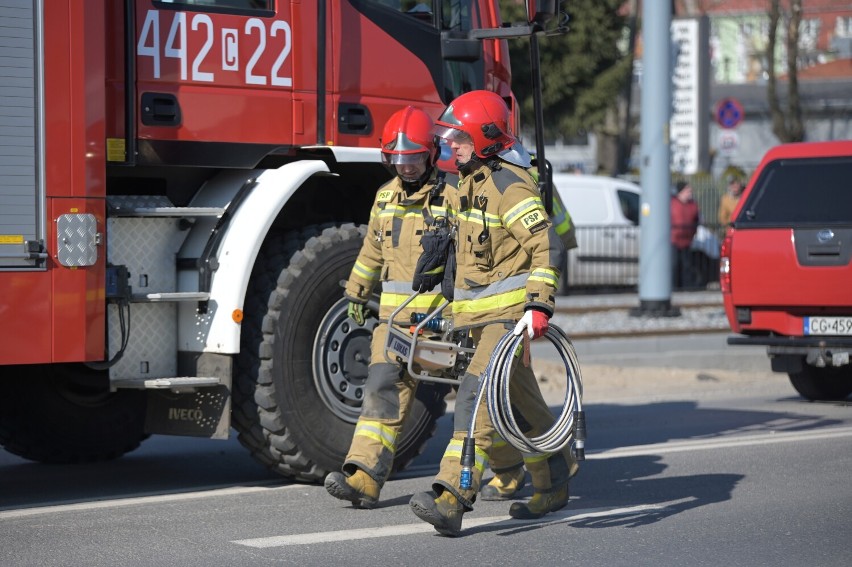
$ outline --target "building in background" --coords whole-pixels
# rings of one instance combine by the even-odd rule
[[[709,81],[706,113],[709,118],[707,146],[710,152],[709,172],[716,176],[728,167],[738,167],[750,173],[767,150],[780,142],[773,133],[767,91],[767,43],[769,24],[767,0],[676,0],[675,18],[706,16],[709,20]],[[847,0],[804,0],[800,33],[798,71],[799,91],[807,140],[852,139],[852,4]],[[598,170],[597,146],[594,134],[590,134],[583,144],[565,140],[547,148],[547,155],[557,171],[580,170],[590,174]],[[782,108],[787,104],[786,60],[786,41],[783,24],[779,24],[775,64],[778,81],[778,92]],[[637,42],[631,111],[635,117],[641,107],[641,38]],[[742,111],[742,119],[733,127],[725,127],[717,119],[719,104],[733,101]],[[638,144],[634,144],[634,155],[638,155]]]

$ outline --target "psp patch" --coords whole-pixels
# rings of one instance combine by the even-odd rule
[[[524,227],[531,231],[533,227],[537,226],[540,223],[546,221],[546,218],[542,211],[538,210],[534,210],[530,212],[525,214],[521,217],[521,221]]]
[[[394,190],[383,190],[378,193],[377,198],[377,202],[381,203],[385,203],[391,200],[394,194]]]

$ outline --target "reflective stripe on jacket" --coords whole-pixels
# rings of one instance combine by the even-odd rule
[[[578,247],[576,236],[576,230],[570,215],[558,194],[554,189],[553,195],[552,220],[556,232],[559,236],[566,250],[570,250]]]

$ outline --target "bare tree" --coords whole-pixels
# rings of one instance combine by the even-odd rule
[[[789,0],[789,13],[782,13],[781,0],[770,0],[768,40],[767,47],[768,101],[772,118],[772,131],[781,142],[796,142],[804,140],[804,130],[799,93],[797,66],[799,51],[799,30],[802,17],[802,0]],[[783,18],[786,30],[786,54],[788,89],[786,111],[782,109],[778,94],[775,64],[775,55],[778,27]]]

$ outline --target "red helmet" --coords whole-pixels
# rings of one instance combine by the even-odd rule
[[[417,163],[428,160],[427,165],[433,164],[435,160],[437,149],[433,132],[434,125],[431,117],[422,110],[412,106],[408,106],[393,114],[386,123],[380,140],[382,159],[383,163],[388,166],[400,164]]]
[[[510,111],[502,97],[492,91],[476,90],[461,95],[453,100],[436,122],[434,132],[437,136],[452,141],[459,138],[463,141],[473,141],[475,154],[481,158],[488,158],[512,146],[517,140],[510,134],[509,125]]]

